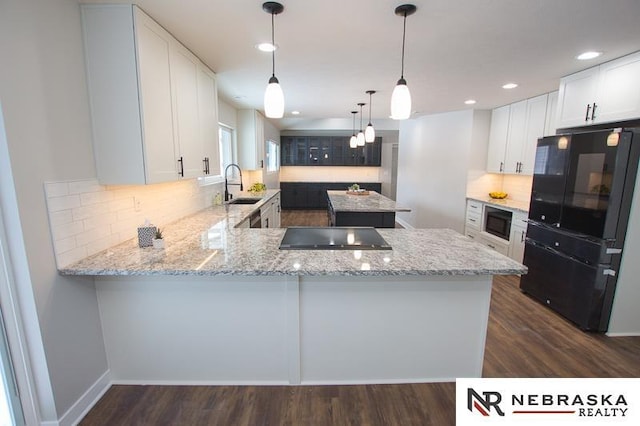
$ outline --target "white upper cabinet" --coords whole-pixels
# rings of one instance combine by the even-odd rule
[[[258,170],[264,168],[264,160],[265,156],[264,151],[265,140],[264,133],[264,118],[257,110],[244,109],[238,111],[237,115],[238,125],[237,133],[238,147],[238,163],[242,169],[253,170]]]
[[[497,108],[492,111],[487,161],[487,171],[490,173],[502,173],[504,170],[504,165],[508,132],[509,124],[510,104],[502,107]]]
[[[535,157],[535,151],[538,138],[544,136],[546,120],[549,106],[548,94],[539,96],[494,109],[492,115],[487,162],[487,169],[488,173],[532,174]]]
[[[525,175],[533,175],[537,143],[538,139],[544,136],[546,117],[548,113],[548,94],[532,98],[527,100],[527,107],[525,125],[524,138],[522,142],[522,150],[520,160],[520,164],[516,172]]]
[[[547,105],[547,109],[545,121],[544,136],[551,136],[556,134],[557,124],[556,126],[557,113],[558,95],[558,91],[555,91],[548,94]]]
[[[640,52],[561,78],[560,84],[557,117],[557,128],[563,128],[574,127],[635,119],[640,118]]]
[[[147,15],[134,5],[81,5],[87,73],[93,130],[93,140],[98,180],[104,184],[149,184],[207,175],[207,155],[217,162],[218,154],[212,154],[206,149],[218,151],[217,122],[217,95],[213,73],[208,81],[200,77],[201,70],[206,68],[194,55]]]
[[[202,146],[202,150],[205,174],[214,176],[221,175],[221,168],[218,126],[218,106],[217,87],[215,74],[203,65],[201,63],[198,69],[198,89],[200,140]]]

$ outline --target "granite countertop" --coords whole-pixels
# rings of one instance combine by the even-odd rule
[[[487,197],[468,196],[467,199],[479,201],[483,203],[510,210],[528,214],[529,206],[529,202],[518,201],[509,199],[510,198],[502,199],[493,199],[487,196]]]
[[[328,190],[327,193],[334,211],[357,212],[397,212],[402,211],[406,212],[411,210],[407,208],[398,207],[394,201],[374,191],[369,191],[369,195],[357,195],[349,194],[345,191]]]
[[[230,275],[260,276],[299,275],[365,276],[424,275],[492,275],[526,273],[526,267],[450,229],[377,229],[382,237],[392,246],[393,250],[279,250],[279,245],[286,229],[251,229],[234,227],[275,194],[271,193],[256,205],[227,205],[208,208],[164,227],[166,249],[139,248],[135,238],[61,269],[60,274],[93,276],[108,275]]]

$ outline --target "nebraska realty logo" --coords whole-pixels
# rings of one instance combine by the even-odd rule
[[[500,423],[511,424],[530,424],[540,421],[546,424],[570,425],[601,424],[640,425],[640,379],[458,379],[456,382],[457,426]]]

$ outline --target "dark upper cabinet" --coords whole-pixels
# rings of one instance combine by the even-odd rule
[[[382,137],[377,137],[373,143],[367,143],[364,147],[350,148],[349,143],[350,136],[310,136],[306,137],[294,136],[281,136],[281,166],[381,166],[381,155]]]

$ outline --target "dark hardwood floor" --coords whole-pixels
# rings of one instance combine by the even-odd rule
[[[86,416],[80,425],[399,425],[455,425],[455,383],[432,383],[425,384],[341,386],[113,386]],[[584,333],[555,313],[521,293],[518,288],[519,278],[515,276],[496,276],[494,280],[484,362],[483,377],[640,377],[640,337],[622,337],[612,338],[599,334]],[[283,213],[283,226],[299,225],[304,226],[322,225],[309,219],[322,216],[317,213],[297,213],[286,219]]]

